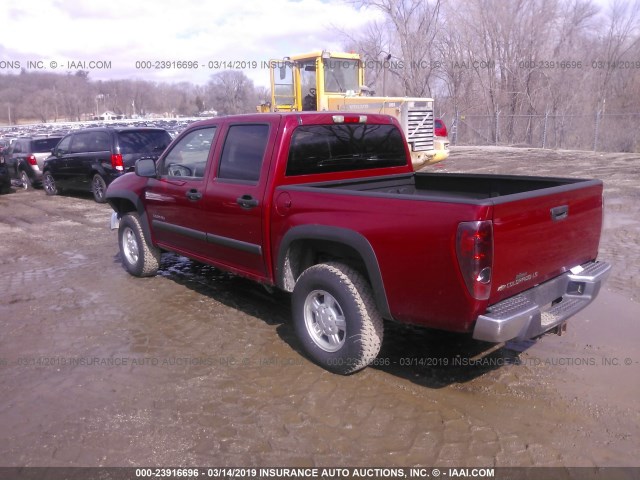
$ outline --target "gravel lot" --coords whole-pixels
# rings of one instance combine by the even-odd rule
[[[40,190],[0,195],[0,324],[3,333],[0,339],[0,466],[348,466],[640,466],[639,368],[640,268],[640,159],[637,155],[471,147],[453,149],[451,158],[431,169],[438,171],[470,171],[602,178],[606,186],[606,215],[600,257],[613,263],[615,269],[598,301],[571,320],[566,335],[504,346],[481,360],[473,360],[486,346],[455,335],[389,325],[380,357],[385,363],[348,377],[332,375],[302,357],[289,320],[289,298],[283,294],[270,295],[257,285],[167,253],[159,276],[142,280],[129,276],[120,265],[115,232],[108,231],[109,206],[95,204],[87,195],[48,197]]]

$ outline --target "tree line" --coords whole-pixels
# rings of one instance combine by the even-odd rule
[[[149,114],[168,116],[195,116],[206,111],[216,111],[220,114],[246,113],[256,110],[256,106],[267,98],[268,91],[263,87],[255,87],[252,81],[241,71],[222,71],[212,76],[206,85],[196,85],[188,82],[170,83],[126,79],[120,80],[91,80],[89,72],[83,70],[65,74],[27,71],[23,69],[19,74],[0,74],[0,124],[14,124],[32,122],[85,121],[109,111],[125,118],[143,117]]]

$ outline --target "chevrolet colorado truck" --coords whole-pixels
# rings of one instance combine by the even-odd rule
[[[170,251],[291,293],[293,324],[300,343],[311,359],[332,372],[348,374],[366,367],[378,356],[383,336],[383,319],[473,335],[477,339],[490,342],[535,338],[563,328],[567,319],[595,299],[611,265],[596,260],[602,223],[602,181],[594,180],[495,175],[448,174],[414,172],[407,144],[397,121],[390,116],[322,112],[304,113],[294,112],[220,117],[191,124],[157,159],[139,159],[134,170],[111,183],[105,196],[113,209],[111,228],[118,229],[118,241],[124,268],[134,276],[152,276],[158,271],[162,251]]]

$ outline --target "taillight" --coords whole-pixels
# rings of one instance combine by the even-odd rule
[[[491,281],[493,257],[493,234],[492,221],[483,221],[463,222],[458,225],[456,240],[456,248],[459,266],[466,285],[470,294],[476,299],[485,300],[489,298],[491,287]]]
[[[112,154],[111,157],[111,164],[114,169],[119,171],[123,171],[124,169],[122,154]]]
[[[37,165],[37,161],[36,158],[33,154],[28,157],[27,158],[28,163],[33,166],[35,166]]]

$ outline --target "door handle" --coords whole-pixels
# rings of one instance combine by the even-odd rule
[[[202,197],[202,193],[195,189],[192,189],[186,192],[186,196],[189,200],[194,201],[200,200]]]
[[[568,205],[564,205],[556,207],[550,209],[552,221],[558,221],[563,220],[567,218],[569,213],[569,209]]]
[[[236,201],[242,208],[249,209],[253,208],[257,206],[258,206],[258,200],[254,199],[251,195],[246,194],[236,199]]]

